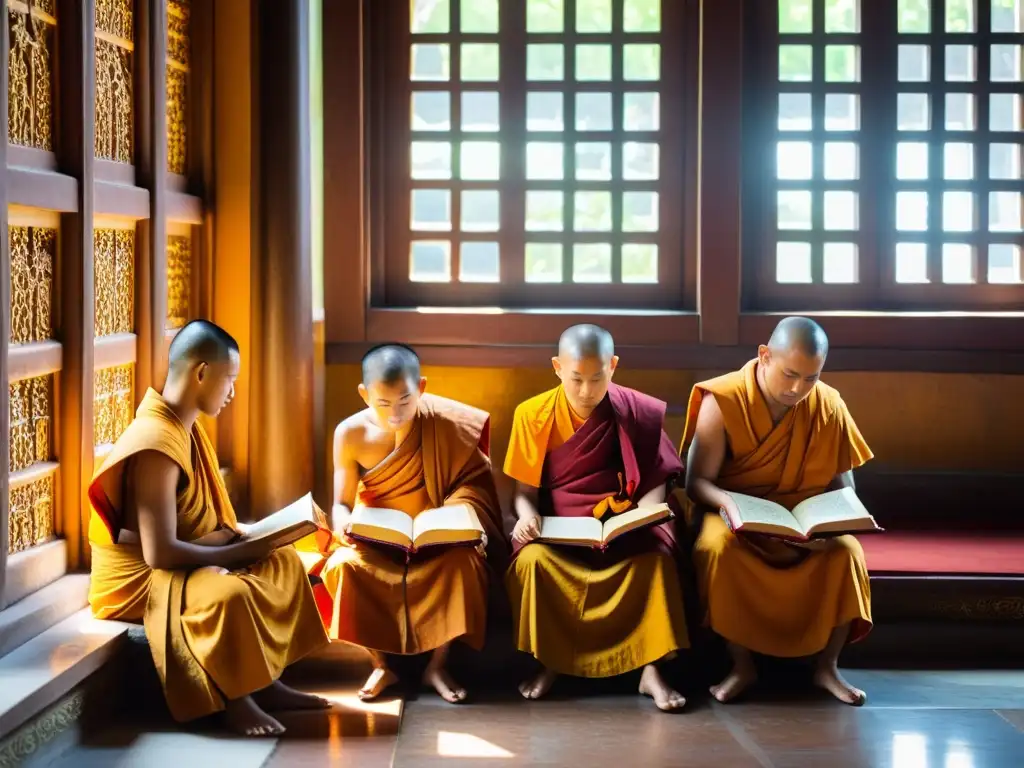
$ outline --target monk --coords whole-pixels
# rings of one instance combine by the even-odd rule
[[[862,639],[871,630],[870,589],[863,551],[852,535],[798,546],[770,537],[732,534],[718,510],[736,511],[726,490],[765,498],[789,508],[816,494],[854,484],[852,471],[873,457],[839,393],[819,380],[829,348],[824,329],[808,318],[792,317],[781,320],[767,344],[759,347],[757,357],[738,371],[696,385],[691,393],[681,451],[686,451],[686,489],[693,521],[701,526],[693,555],[706,623],[728,642],[733,671],[710,691],[720,703],[732,700],[757,680],[751,652],[778,657],[818,656],[814,682],[844,703],[862,705],[866,695],[844,680],[837,669],[838,656],[846,643]]]
[[[358,696],[371,701],[399,679],[388,663],[388,655],[431,654],[422,681],[450,703],[462,703],[468,694],[445,669],[450,645],[458,639],[478,651],[484,644],[489,567],[500,567],[508,560],[489,456],[489,415],[482,411],[426,392],[427,379],[421,375],[419,358],[411,348],[391,343],[370,350],[362,360],[362,382],[357,389],[367,407],[338,424],[334,436],[334,497],[332,527],[338,534],[319,562],[313,562],[309,573],[320,578],[329,596],[327,621],[331,638],[361,646],[369,652],[374,668]],[[436,548],[407,556],[400,549],[348,538],[352,510],[358,506],[397,509],[413,517],[434,508],[467,504],[475,513],[485,530],[483,546]]]
[[[516,481],[515,507],[518,517],[512,536],[516,557],[506,576],[518,649],[534,656],[543,666],[535,678],[522,682],[520,692],[527,700],[545,696],[559,674],[596,678],[614,676],[642,668],[638,692],[651,697],[661,711],[682,709],[686,700],[668,685],[657,665],[688,645],[678,561],[680,553],[672,522],[628,534],[602,552],[535,541],[543,532],[541,516],[594,517],[603,520],[637,506],[665,502],[669,482],[682,473],[682,465],[663,428],[666,403],[611,382],[618,363],[611,334],[596,325],[576,325],[563,332],[552,364],[560,385],[517,406],[504,472]]]
[[[99,619],[142,620],[171,714],[179,723],[222,711],[228,727],[241,735],[262,736],[283,734],[284,726],[269,713],[281,710],[328,708],[325,700],[293,690],[278,679],[285,667],[328,643],[302,564],[293,546],[274,550],[260,541],[232,543],[246,528],[238,522],[222,480],[215,451],[198,419],[200,413],[213,417],[232,400],[240,363],[238,345],[222,328],[199,319],[184,326],[170,343],[167,381],[162,393],[147,390],[134,419],[96,472],[88,491],[92,509],[89,531],[92,553],[92,575],[89,600],[93,614]]]

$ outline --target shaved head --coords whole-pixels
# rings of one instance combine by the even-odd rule
[[[418,356],[409,346],[391,343],[374,347],[362,359],[362,384],[368,388],[375,384],[392,385],[399,382],[409,380],[417,382],[421,379],[420,362]]]
[[[785,318],[777,325],[768,343],[768,347],[774,352],[797,352],[809,358],[826,358],[829,350],[829,341],[824,329],[817,323],[809,318],[793,316]]]
[[[227,363],[233,355],[240,353],[237,341],[221,327],[209,321],[200,319],[189,322],[175,335],[169,346],[168,355],[169,374],[180,375],[195,366],[204,363],[208,365]]]
[[[564,331],[560,338],[558,352],[560,357],[576,361],[594,358],[606,362],[614,357],[614,342],[611,334],[606,330],[596,325],[590,324],[577,324]]]

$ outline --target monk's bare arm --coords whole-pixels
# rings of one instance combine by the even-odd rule
[[[334,489],[331,526],[335,530],[344,531],[350,522],[351,512],[355,502],[360,473],[357,457],[361,441],[361,429],[352,419],[346,419],[339,424],[335,431],[333,445]]]
[[[265,558],[272,550],[271,543],[255,541],[217,546],[206,546],[179,540],[177,536],[177,485],[181,470],[170,458],[154,451],[144,451],[131,461],[132,485],[138,517],[139,535],[145,562],[153,569],[171,570],[210,566],[226,568],[249,564]]]
[[[654,506],[665,502],[667,497],[667,486],[664,484],[653,489],[643,496],[637,503],[637,507]]]
[[[696,430],[687,455],[685,484],[687,494],[694,503],[715,508],[731,508],[732,500],[716,483],[725,460],[727,449],[727,441],[723,416],[714,395],[708,393],[703,397],[697,419]]]
[[[522,544],[528,543],[540,535],[541,529],[538,507],[539,495],[539,488],[517,481],[514,502],[514,507],[518,520],[512,532],[512,537],[515,542]]]

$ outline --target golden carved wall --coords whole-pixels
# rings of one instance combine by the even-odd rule
[[[95,157],[131,164],[133,160],[133,105],[134,101],[132,68],[134,29],[133,0],[96,0],[96,40]]]
[[[168,238],[167,253],[167,284],[168,298],[166,328],[180,328],[189,320],[189,304],[191,289],[191,241],[189,237],[171,234]]]
[[[12,553],[19,552],[52,539],[54,535],[54,475],[50,474],[34,481],[11,488],[9,496],[10,502],[10,517],[8,551]]]
[[[35,0],[30,20],[28,5],[20,0],[7,0],[9,33],[8,86],[8,107],[9,141],[13,144],[49,151],[53,151],[53,64],[55,19],[54,15],[54,0]]]
[[[14,472],[25,469],[38,462],[49,461],[51,457],[52,411],[52,382],[50,374],[38,377],[16,381],[9,384],[10,401],[9,406],[10,417],[9,434],[10,454],[9,471]]]
[[[52,312],[53,308],[53,280],[56,251],[57,233],[55,229],[34,227],[12,226],[8,228],[11,259],[11,325],[10,342],[16,344],[48,340],[53,336]]]
[[[190,60],[190,31],[191,9],[188,0],[169,0],[167,12],[167,64],[166,69],[168,150],[167,171],[177,174],[185,174],[187,169],[187,89]]]
[[[134,366],[130,364],[97,370],[95,374],[94,381],[94,445],[99,446],[113,444],[132,421],[134,414]]]
[[[109,229],[96,229],[94,233],[95,307],[95,333],[96,337],[120,333],[132,333],[134,328],[134,260],[135,234],[133,230]]]

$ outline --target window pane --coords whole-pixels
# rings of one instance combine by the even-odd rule
[[[451,194],[449,190],[422,189],[413,189],[411,196],[411,219],[410,226],[412,230],[423,231],[445,231],[452,229],[451,216]]]
[[[562,282],[563,273],[562,272],[563,248],[562,244],[546,243],[527,243],[525,249],[525,282],[544,283],[557,283]]]
[[[951,142],[944,145],[944,178],[952,180],[970,180],[974,178],[974,144]]]
[[[929,164],[928,155],[929,145],[924,142],[899,142],[897,146],[896,163],[897,161],[896,178],[902,180],[920,180],[927,179],[929,174]]]
[[[460,164],[461,178],[465,180],[496,180],[500,178],[500,142],[472,142],[466,141],[461,143]]]
[[[612,279],[611,263],[612,259],[612,249],[610,244],[576,244],[573,250],[573,281],[579,283],[610,283]]]
[[[778,130],[783,131],[808,131],[812,129],[812,109],[811,94],[780,93],[778,104]]]
[[[995,232],[1021,232],[1022,213],[1021,208],[1021,194],[1017,192],[998,191],[989,193],[989,230]]]
[[[601,191],[575,191],[574,196],[575,205],[574,212],[574,230],[578,232],[587,232],[610,231],[612,227],[612,197],[611,192]]]
[[[925,82],[929,80],[930,58],[928,45],[918,45],[900,44],[898,48],[898,66],[897,79],[901,82]]]
[[[461,47],[461,80],[465,82],[480,81],[499,81],[500,54],[498,44],[464,43]]]
[[[806,82],[812,79],[813,46],[808,45],[779,45],[779,80],[786,82]]]
[[[990,179],[1007,180],[1016,180],[1022,177],[1021,169],[1022,167],[1020,146],[1015,144],[996,143],[990,145],[989,164],[989,175]]]
[[[824,229],[829,230],[847,230],[852,231],[858,229],[858,196],[856,192],[848,191],[825,191],[824,196]]]
[[[526,218],[525,227],[527,231],[564,231],[564,216],[563,212],[564,200],[563,191],[547,191],[531,190],[526,192]]]
[[[526,13],[527,33],[559,33],[564,31],[564,0],[527,0]]]
[[[844,94],[828,93],[825,98],[825,131],[854,131],[860,129],[859,110],[859,96],[854,94]]]
[[[624,192],[622,204],[622,232],[656,232],[659,228],[659,192]]]
[[[783,34],[792,33],[811,33],[813,28],[812,0],[778,0],[779,12],[779,32]]]
[[[660,44],[624,44],[623,49],[623,78],[627,81],[657,81],[660,77]]]
[[[607,81],[612,79],[612,46],[603,44],[586,44],[575,46],[575,80],[580,81]]]
[[[623,147],[623,180],[655,180],[659,178],[659,145],[655,143],[624,142]]]
[[[461,194],[461,230],[469,232],[489,232],[498,231],[500,227],[500,194],[498,190],[464,190]]]
[[[555,131],[560,132],[564,130],[564,97],[562,93],[550,92],[528,92],[527,97],[527,131]]]
[[[499,244],[495,242],[462,242],[460,249],[460,258],[459,281],[464,282],[498,282],[500,278],[500,257]]]
[[[952,33],[970,33],[976,31],[976,24],[975,1],[985,2],[988,0],[946,0],[946,8],[945,31]]]
[[[896,193],[896,228],[901,231],[928,231],[928,196],[927,192],[911,191],[901,191]]]
[[[812,178],[812,142],[777,142],[777,178],[784,179],[803,180]]]
[[[947,81],[959,82],[974,81],[976,77],[975,46],[965,45],[947,45],[945,51],[945,77]]]
[[[411,0],[410,29],[412,33],[422,33],[441,34],[449,32],[450,7],[449,0]]]
[[[930,124],[929,95],[920,93],[900,93],[897,97],[897,116],[898,130],[917,131],[929,130]]]
[[[653,284],[658,282],[658,246],[653,244],[641,244],[627,243],[622,246],[622,283],[646,283]]]
[[[857,269],[858,257],[856,244],[851,243],[824,243],[823,282],[828,283],[858,283]]]
[[[637,32],[656,33],[661,31],[661,0],[624,0],[624,11],[623,28],[625,32]]]
[[[776,250],[776,282],[781,283],[810,283],[812,279],[811,262],[811,247],[810,243],[790,242],[778,242]]]
[[[452,178],[451,155],[451,144],[447,142],[431,142],[413,141],[411,145],[411,179],[448,179]]]
[[[577,0],[576,7],[576,31],[582,33],[608,33],[612,31],[612,0]]]
[[[562,44],[528,44],[527,49],[527,80],[534,81],[560,81],[564,79],[564,52]]]
[[[996,82],[1021,82],[1021,55],[1022,49],[1020,45],[999,44],[991,46],[991,81]]]
[[[499,92],[481,92],[469,91],[462,94],[461,126],[463,131],[496,132],[500,130],[499,107]]]
[[[528,142],[526,156],[526,178],[532,180],[559,180],[564,178],[564,145],[559,142]]]
[[[446,92],[434,91],[414,92],[412,96],[412,130],[417,131],[446,131],[451,129],[451,119],[450,94]]]
[[[930,32],[930,0],[898,0],[897,6],[898,20],[897,28],[899,33],[924,34]]]
[[[825,33],[860,33],[859,17],[860,13],[859,0],[826,0],[825,7]]]
[[[942,282],[949,283],[967,284],[976,282],[976,268],[973,247],[966,244],[952,244],[948,243],[943,245],[942,258]]]
[[[612,97],[611,93],[587,93],[576,94],[576,131],[611,131],[613,126]]]
[[[656,92],[629,92],[624,95],[624,110],[623,123],[625,131],[657,131],[660,127],[660,95]]]
[[[1021,109],[1020,96],[1016,94],[994,93],[990,95],[990,131],[1020,131],[1022,127],[1021,118]]]
[[[777,194],[777,227],[781,230],[810,230],[812,226],[812,195],[810,191],[790,190],[780,190]]]
[[[826,45],[825,50],[825,73],[826,81],[833,82],[857,82],[860,78],[859,67],[859,47],[854,45]]]
[[[853,142],[826,142],[823,149],[824,153],[824,177],[829,180],[852,180],[859,178],[859,170],[858,145]]]
[[[413,241],[410,245],[410,279],[415,282],[449,282],[451,278],[451,244],[447,241]]]
[[[497,33],[499,29],[499,0],[460,0],[461,16],[461,31],[467,33]]]
[[[973,94],[961,93],[948,93],[946,97],[945,124],[947,130],[962,131],[972,130],[976,129],[975,104],[975,98]]]
[[[413,44],[411,48],[411,71],[410,76],[413,81],[447,81],[450,77],[450,49],[448,44]]]
[[[988,249],[988,274],[987,278],[989,283],[1004,284],[1016,284],[1022,282],[1021,258],[1021,250],[1019,246],[1007,244],[991,244]]]
[[[943,196],[943,230],[949,232],[969,232],[974,230],[974,196],[971,192],[963,191],[944,191]]]
[[[607,142],[581,142],[576,144],[575,151],[576,166],[575,174],[576,180],[589,180],[604,181],[612,179],[612,145]]]
[[[1024,32],[1024,11],[1021,0],[991,0],[991,32]],[[983,3],[988,0],[979,0]]]
[[[896,246],[895,277],[897,283],[928,283],[927,245],[919,243],[898,243]]]

